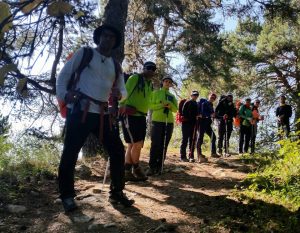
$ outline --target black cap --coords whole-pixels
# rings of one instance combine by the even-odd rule
[[[95,44],[98,45],[100,41],[99,41],[101,34],[104,30],[108,30],[114,33],[116,37],[116,41],[114,47],[112,48],[118,48],[121,43],[122,37],[120,31],[114,27],[110,25],[104,24],[95,29],[93,35],[93,39]]]
[[[154,67],[156,70],[156,64],[154,62],[148,61],[146,62],[145,62],[143,66],[144,68],[149,67]]]
[[[191,93],[191,96],[199,96],[199,92],[195,90],[194,89]]]

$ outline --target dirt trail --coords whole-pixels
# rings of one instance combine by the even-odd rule
[[[128,233],[137,232],[225,232],[263,232],[258,224],[254,222],[254,211],[260,203],[246,205],[234,198],[233,193],[234,188],[246,175],[249,168],[236,157],[217,159],[210,159],[206,164],[180,162],[178,158],[170,152],[166,161],[165,172],[159,176],[150,177],[147,182],[137,183],[127,183],[125,193],[136,201],[133,208],[125,208],[121,206],[113,206],[107,201],[109,188],[107,183],[104,188],[104,192],[100,193],[102,177],[104,173],[105,163],[94,163],[95,175],[87,179],[80,179],[76,180],[77,200],[80,210],[68,215],[62,213],[62,207],[57,199],[56,180],[45,180],[36,185],[30,184],[26,187],[22,198],[14,199],[12,204],[18,204],[27,207],[26,213],[12,214],[3,208],[0,212],[0,232],[47,232],[51,233],[64,232],[124,232]],[[145,168],[147,157],[144,153],[142,157],[142,164]]]

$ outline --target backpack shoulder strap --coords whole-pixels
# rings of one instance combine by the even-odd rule
[[[78,67],[72,75],[70,80],[68,84],[68,90],[71,89],[75,89],[76,86],[80,79],[80,76],[82,72],[89,64],[92,59],[93,55],[93,51],[92,48],[88,47],[83,47],[83,55],[80,63]]]

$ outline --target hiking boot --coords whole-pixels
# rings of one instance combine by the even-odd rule
[[[180,159],[182,162],[189,162],[189,160],[185,157]]]
[[[146,174],[148,176],[152,176],[158,174],[158,170],[157,169],[149,168]]]
[[[135,177],[137,182],[138,181],[146,181],[148,178],[143,171],[141,167],[136,167],[138,168],[134,168],[133,170],[133,174]]]
[[[221,157],[222,155],[222,149],[220,147],[218,150],[218,153]]]
[[[131,170],[125,170],[125,174],[124,178],[125,182],[130,181],[139,181],[137,179],[133,174]]]
[[[212,153],[211,156],[213,158],[220,158],[220,156],[218,154],[214,153]]]
[[[71,212],[77,209],[78,207],[75,202],[73,197],[68,198],[62,199],[62,201],[63,207],[66,213],[69,212]]]
[[[189,161],[190,163],[194,163],[195,161],[195,159],[194,158],[190,158]]]
[[[208,159],[204,156],[199,156],[198,162],[200,163],[204,163],[208,161]]]
[[[127,199],[129,198],[121,191],[122,192],[114,192],[110,194],[109,198],[109,202],[113,204],[119,204],[119,203],[126,207],[129,207],[133,205],[135,201],[131,199]]]

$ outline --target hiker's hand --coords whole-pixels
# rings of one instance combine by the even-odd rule
[[[117,98],[119,101],[121,99],[122,95],[119,89],[120,88],[114,87],[111,89],[111,94],[112,98]]]
[[[264,120],[264,116],[259,116],[259,120]]]
[[[202,114],[199,114],[197,117],[198,119],[202,118]]]
[[[78,102],[79,96],[78,92],[73,91],[69,91],[65,96],[65,101],[67,104],[71,103],[75,103],[77,100]]]
[[[226,120],[228,119],[228,115],[226,114],[224,114],[223,119]]]
[[[212,113],[211,116],[211,118],[215,118],[215,113]]]

